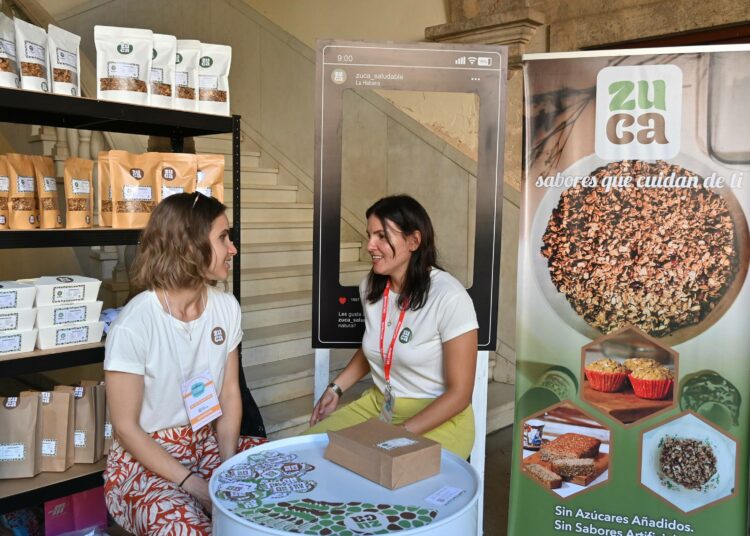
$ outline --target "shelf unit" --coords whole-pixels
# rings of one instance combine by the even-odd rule
[[[240,116],[226,117],[89,99],[0,88],[0,122],[18,123],[166,137],[170,139],[173,152],[182,152],[185,137],[232,133],[233,183],[233,232],[235,237],[240,237]],[[0,480],[0,514],[101,485],[105,459],[95,464],[77,464],[64,473],[41,473],[34,478],[5,480]],[[138,243],[139,230],[94,228],[79,230],[57,230],[0,231],[0,249],[92,246],[97,245],[133,245]],[[18,376],[22,374],[102,362],[104,357],[104,343],[95,343],[48,351],[36,350],[28,353],[0,356],[0,377]],[[238,251],[233,264],[233,294],[240,299],[240,240],[234,244]]]

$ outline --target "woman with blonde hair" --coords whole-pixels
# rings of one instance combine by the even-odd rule
[[[108,402],[115,438],[105,469],[105,497],[109,511],[120,526],[135,534],[211,534],[208,480],[220,463],[236,453],[266,440],[239,436],[242,407],[240,392],[238,346],[242,339],[241,310],[235,297],[214,287],[218,280],[227,280],[235,253],[224,205],[199,193],[172,195],[158,204],[143,232],[132,271],[133,285],[143,290],[126,305],[110,329],[106,342],[104,367]]]

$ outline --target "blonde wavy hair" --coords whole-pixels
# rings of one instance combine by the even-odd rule
[[[226,206],[214,198],[205,196],[197,192],[190,194],[184,193],[172,195],[160,202],[152,213],[148,223],[141,235],[135,259],[131,269],[131,283],[135,291],[163,289],[194,288],[202,284],[216,284],[216,281],[210,280],[205,275],[210,267],[212,260],[212,248],[209,235],[214,220],[225,212]]]

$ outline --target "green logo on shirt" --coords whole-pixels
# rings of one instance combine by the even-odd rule
[[[411,330],[407,327],[408,328],[404,328],[399,336],[399,341],[404,344],[409,343],[413,335]]]

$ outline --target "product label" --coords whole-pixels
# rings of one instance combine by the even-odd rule
[[[212,197],[212,191],[211,187],[199,187],[195,190],[207,197]]]
[[[0,443],[0,461],[19,461],[25,459],[25,445],[22,443]]]
[[[85,392],[84,387],[80,386],[78,386],[74,388],[74,398],[79,399],[83,398]]]
[[[188,72],[180,71],[175,71],[175,82],[177,86],[189,86],[189,77]]]
[[[51,400],[51,395],[50,391],[40,392],[40,396],[42,404],[49,404]]]
[[[57,456],[57,441],[53,439],[42,439],[42,446],[41,450],[42,456]]]
[[[57,330],[56,333],[55,345],[61,345],[83,343],[88,340],[89,326],[80,326],[82,327],[68,328],[62,328]]]
[[[53,287],[52,298],[53,303],[57,303],[73,301],[79,301],[83,300],[85,293],[85,285],[74,285],[76,286]]]
[[[17,190],[19,193],[24,192],[28,193],[29,192],[35,192],[35,182],[34,177],[20,176],[20,174],[17,178]]]
[[[0,293],[0,309],[9,308],[15,308],[17,304],[17,291],[6,292]]]
[[[459,488],[448,486],[444,486],[426,498],[425,497],[425,502],[441,507],[445,506],[464,493],[466,491]]]
[[[159,68],[152,68],[150,72],[150,80],[153,82],[157,82],[161,83],[163,80],[163,69]]]
[[[18,313],[0,315],[0,331],[13,330],[17,329],[18,321]]]
[[[396,438],[377,444],[377,447],[386,450],[391,450],[405,447],[417,444],[417,441],[409,438],[401,437],[403,438]]]
[[[22,337],[20,334],[13,334],[15,335],[0,336],[0,354],[3,353],[15,352],[20,351],[21,347]]]
[[[139,186],[127,185],[123,187],[123,199],[130,201],[136,200],[143,201],[149,201],[153,199],[152,188],[148,186]]]
[[[44,191],[47,192],[56,192],[57,190],[57,185],[56,178],[54,177],[44,177],[43,179],[44,187]]]
[[[75,430],[74,435],[74,444],[75,448],[82,448],[86,447],[86,431]]]
[[[196,179],[198,183],[202,181],[205,177],[205,172],[202,170],[197,170],[197,172]]]
[[[72,179],[71,183],[72,189],[73,194],[90,194],[90,181],[82,179]]]
[[[16,60],[16,50],[15,43],[11,41],[3,39],[0,39],[0,53],[3,53],[11,58],[11,59]]]
[[[29,41],[25,41],[24,46],[25,57],[28,59],[34,59],[46,65],[47,56],[45,47],[35,43]]]
[[[162,199],[165,199],[170,196],[176,194],[183,193],[185,188],[181,187],[167,187],[163,186],[162,189]]]
[[[58,325],[71,323],[85,321],[86,319],[87,306],[77,306],[75,307],[55,308],[53,315],[53,324]]]
[[[216,76],[201,75],[199,78],[199,87],[206,89],[218,89],[218,77]]]
[[[0,192],[9,192],[9,186],[10,182],[8,176],[0,176]]]
[[[138,64],[118,62],[107,62],[107,73],[108,77],[139,78],[139,71],[140,67]]]
[[[109,422],[105,422],[104,425],[104,438],[108,439],[113,437],[112,436],[112,424]]]
[[[77,69],[77,54],[57,47],[57,54],[56,56],[58,64],[65,65],[71,67],[75,72]]]

